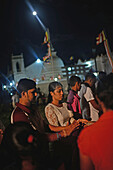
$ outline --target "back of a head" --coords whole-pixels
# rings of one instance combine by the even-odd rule
[[[36,84],[33,80],[25,78],[24,79],[20,79],[20,81],[18,83],[17,89],[19,94],[23,93],[22,92],[22,91],[26,91],[25,92],[31,89],[36,88]]]
[[[98,79],[100,80],[106,77],[106,72],[102,71],[100,71],[98,75]]]
[[[100,100],[101,101],[102,101],[107,109],[112,109],[113,111],[113,73],[109,73],[111,74],[108,74],[105,78],[100,81],[99,81],[96,92],[97,95]]]
[[[76,83],[76,82],[80,83],[81,81],[81,80],[78,76],[74,76],[74,75],[70,77],[69,82],[70,87],[73,87]]]
[[[96,79],[96,76],[92,73],[88,73],[85,75],[85,79],[86,81],[90,79]]]
[[[10,148],[7,148],[12,150],[12,153],[17,153],[17,152],[23,155],[24,156],[31,153],[35,147],[37,145],[33,142],[37,142],[34,140],[35,136],[35,132],[32,127],[28,123],[22,122],[17,122],[14,124],[10,124],[6,129],[4,132],[3,142],[2,140],[2,142],[4,146],[8,147]],[[30,140],[29,142],[29,137],[32,136]]]
[[[21,160],[28,159],[28,158],[34,161],[35,164],[40,164],[44,156],[43,153],[44,155],[43,149],[44,147],[42,139],[40,138],[40,134],[32,128],[30,124],[23,122],[17,122],[13,124],[11,124],[5,129],[3,139],[1,145],[2,150],[2,154],[0,154],[0,159],[2,156],[3,161],[5,161],[8,159],[10,165],[11,163],[12,162],[17,162]]]

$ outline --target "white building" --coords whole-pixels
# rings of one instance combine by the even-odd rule
[[[23,78],[29,78],[34,80],[35,82],[36,80],[37,87],[40,87],[41,91],[42,91],[46,94],[48,94],[48,87],[49,83],[55,80],[56,81],[60,81],[63,85],[65,94],[67,91],[68,85],[66,76],[62,76],[64,75],[64,69],[66,69],[61,67],[65,67],[63,61],[57,56],[55,51],[52,51],[52,55],[51,64],[49,64],[40,60],[36,61],[30,65],[26,67],[24,65],[24,61],[23,54],[12,56],[12,75],[13,73],[15,83],[17,84],[20,79]],[[101,55],[96,57],[97,71],[97,72],[101,71],[105,71],[108,75],[111,71],[112,73],[112,69],[107,56],[101,54]],[[88,60],[90,61],[86,61],[82,62],[79,58],[77,65],[88,65],[86,66],[90,69],[91,68],[94,70],[96,70],[95,65],[95,60],[93,59]],[[84,76],[85,75],[80,74],[78,74],[78,77],[79,75],[82,80]],[[77,70],[74,74],[74,72],[70,72],[70,76],[73,74],[77,75]],[[86,73],[88,71],[87,69]]]
[[[97,54],[96,58],[97,72],[103,71],[107,73],[105,74],[110,74],[108,73],[112,72],[112,68],[110,64],[109,60],[106,54],[105,55],[101,54],[100,56],[98,55]],[[91,58],[90,60],[86,61],[86,60],[83,62],[79,59],[77,63],[77,65],[83,64],[87,64],[87,67],[91,67],[94,71],[95,69],[96,71],[95,60]],[[111,56],[112,58],[113,61],[113,55]]]
[[[52,58],[50,62],[52,63],[50,64],[49,64],[40,60],[36,61],[30,65],[26,67],[24,65],[24,61],[23,54],[17,55],[12,55],[12,73],[14,77],[15,84],[17,84],[20,79],[22,78],[26,78],[33,79],[36,83],[38,88],[39,86],[42,92],[43,91],[46,95],[48,92],[48,87],[49,83],[55,80],[56,81],[60,81],[63,85],[65,90],[67,87],[67,79],[62,77],[64,76],[63,75],[61,67],[64,67],[64,63],[63,62],[56,54],[56,52],[52,52]]]

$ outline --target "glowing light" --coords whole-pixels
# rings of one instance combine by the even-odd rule
[[[31,10],[33,14],[39,22],[42,27],[44,30],[45,32],[46,30],[46,28],[40,19],[37,15],[36,10],[35,12],[31,4],[30,5],[30,1],[29,3],[27,0],[25,1],[29,8]]]
[[[98,74],[98,73],[94,72],[94,74],[97,78]]]
[[[91,61],[87,61],[86,63],[88,66],[86,67],[91,67],[92,65]]]
[[[68,67],[68,71],[71,71],[71,67]]]
[[[14,84],[11,82],[10,85],[11,86]]]
[[[37,12],[35,11],[34,10],[32,14],[35,16],[37,15]]]
[[[41,63],[41,60],[39,59],[36,60],[37,63]]]
[[[59,78],[54,78],[55,81],[59,80],[57,79]]]
[[[6,89],[6,85],[4,85],[3,88]]]

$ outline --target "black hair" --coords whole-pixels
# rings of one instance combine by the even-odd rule
[[[85,80],[94,79],[96,79],[96,76],[92,73],[87,73],[85,76]]]
[[[98,77],[99,81],[104,78],[106,77],[106,72],[102,71],[100,71],[98,75]]]
[[[108,74],[105,78],[100,81],[99,82],[97,86],[97,88],[96,92],[97,96],[100,100],[101,101],[102,101],[107,109],[112,109],[113,111],[113,73],[109,73],[111,74]]]
[[[52,101],[52,97],[50,93],[51,92],[55,92],[53,91],[57,88],[55,87],[62,87],[63,89],[63,85],[59,82],[56,81],[52,82],[49,84],[48,91],[49,89],[48,102],[46,103],[51,103]]]
[[[13,124],[8,125],[4,132],[2,141],[0,147],[0,160],[2,160],[1,164],[0,166],[8,166],[12,164],[13,162],[17,164],[17,168],[18,166],[20,170],[21,168],[21,163],[22,159],[31,158],[31,160],[33,160],[36,166],[40,166],[44,160],[45,159],[44,154],[47,151],[44,151],[44,143],[41,138],[40,134],[38,134],[38,131],[34,130],[31,125],[25,122],[17,122]],[[5,165],[4,164],[3,162],[5,162]]]
[[[36,84],[33,80],[25,78],[21,79],[20,79],[18,83],[17,90],[19,94],[20,95],[23,91],[26,92],[31,89],[36,88]]]
[[[11,149],[12,147],[12,152],[15,151],[13,152],[18,152],[22,155],[25,156],[29,154],[31,154],[31,152],[36,145],[35,143],[36,141],[34,140],[35,136],[35,132],[32,127],[28,123],[22,122],[17,122],[13,124],[11,124],[9,125],[4,132],[3,143],[5,145],[7,144]],[[32,142],[29,142],[28,137],[31,135],[33,138]],[[7,143],[8,141],[9,143],[9,144]]]
[[[72,87],[76,84],[76,82],[80,83],[81,81],[80,77],[72,75],[69,80],[69,84],[71,88]]]

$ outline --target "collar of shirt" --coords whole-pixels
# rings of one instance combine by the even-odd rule
[[[29,114],[31,113],[29,112],[31,112],[29,108],[26,107],[26,106],[19,103],[16,103],[17,108],[18,107]]]
[[[72,90],[71,90],[75,96],[79,99],[80,99],[80,98],[76,91]]]

